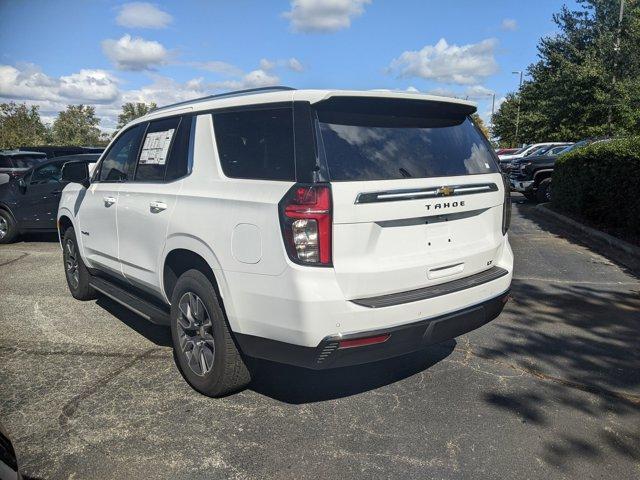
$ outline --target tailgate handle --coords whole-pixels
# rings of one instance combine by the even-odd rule
[[[463,272],[464,268],[464,263],[459,263],[440,267],[435,267],[428,270],[427,275],[428,279],[436,279],[448,276],[457,274]]]

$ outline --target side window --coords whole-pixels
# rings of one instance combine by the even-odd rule
[[[51,163],[38,168],[34,170],[31,179],[30,184],[39,184],[56,183],[60,182],[61,178],[61,173],[62,163]]]
[[[171,181],[183,177],[189,173],[189,162],[191,135],[192,116],[184,116],[181,120],[171,150],[165,175],[165,181]]]
[[[293,108],[272,108],[274,109],[245,110],[229,112],[212,113],[218,152],[222,168],[226,176],[236,178],[295,181],[295,169],[293,123]]]
[[[172,148],[180,122],[180,117],[174,117],[150,122],[146,131],[139,157],[136,171],[135,180],[141,182],[151,182],[164,181],[165,173]]]
[[[110,149],[101,163],[99,175],[99,181],[104,182],[123,182],[132,179],[141,139],[146,124],[140,124],[128,130],[122,134]]]
[[[12,168],[13,166],[11,161],[10,158],[2,156],[0,156],[0,168]]]

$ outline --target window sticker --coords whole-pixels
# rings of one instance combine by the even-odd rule
[[[142,151],[140,157],[139,164],[144,165],[165,165],[171,143],[175,129],[170,129],[170,130],[148,133],[146,136]]]

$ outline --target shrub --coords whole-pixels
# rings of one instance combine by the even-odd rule
[[[560,156],[557,160],[553,175],[553,205],[560,210],[576,214],[600,226],[635,236],[640,234],[640,136],[595,143]]]

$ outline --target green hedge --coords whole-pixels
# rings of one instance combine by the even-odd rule
[[[552,204],[558,209],[581,216],[597,225],[614,230],[622,234],[629,234],[635,236],[640,234],[640,136],[592,144],[560,156],[557,160],[553,175],[553,187]]]

